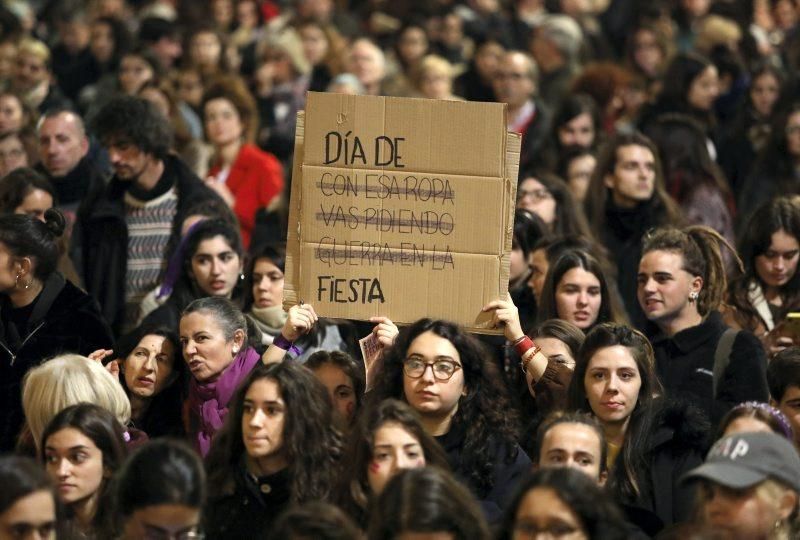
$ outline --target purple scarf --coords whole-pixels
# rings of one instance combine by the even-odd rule
[[[212,437],[222,426],[227,415],[229,402],[239,385],[260,360],[260,356],[252,347],[247,347],[238,354],[217,380],[207,383],[199,383],[192,377],[190,386],[189,397],[190,414],[197,420],[196,446],[202,456],[206,456],[210,448]]]

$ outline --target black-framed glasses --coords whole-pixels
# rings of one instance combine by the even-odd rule
[[[431,366],[432,372],[435,379],[439,381],[447,381],[462,367],[452,360],[442,359],[438,359],[431,362],[427,362],[419,358],[412,357],[404,359],[403,368],[404,374],[415,379],[422,377],[426,369]]]

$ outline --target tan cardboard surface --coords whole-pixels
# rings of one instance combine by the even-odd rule
[[[309,93],[306,111],[298,116],[287,250],[285,308],[301,301],[313,303],[319,314],[329,317],[364,319],[374,315],[386,315],[398,323],[409,323],[424,316],[454,320],[470,329],[485,332],[489,319],[479,308],[492,300],[506,295],[520,137],[506,133],[504,105]]]

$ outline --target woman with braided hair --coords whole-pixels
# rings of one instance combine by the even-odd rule
[[[650,324],[648,331],[655,353],[657,371],[667,395],[695,404],[716,424],[731,407],[744,401],[766,401],[768,397],[765,353],[758,339],[751,332],[730,330],[718,310],[726,292],[726,270],[719,246],[733,249],[718,233],[705,226],[692,226],[681,229],[670,227],[658,229],[645,236],[637,280],[638,300]]]

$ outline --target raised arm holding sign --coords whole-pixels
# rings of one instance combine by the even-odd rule
[[[454,321],[475,332],[498,333],[483,305],[504,297],[507,290],[520,138],[506,132],[504,104],[474,103],[309,93],[306,111],[298,119],[287,247],[285,307],[293,306],[302,298],[311,301],[321,316],[368,320],[389,311],[397,324],[407,324],[426,316]]]

